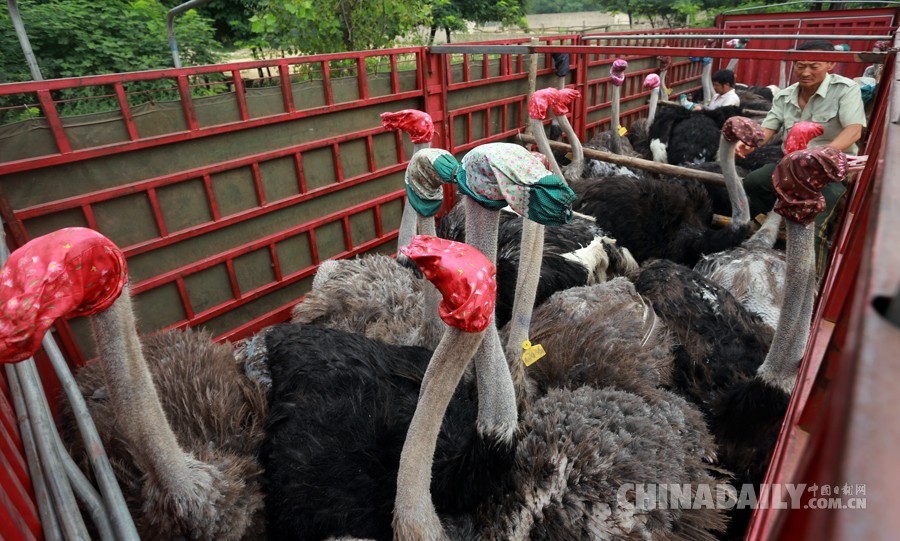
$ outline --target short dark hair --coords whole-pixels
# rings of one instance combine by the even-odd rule
[[[735,76],[733,70],[723,69],[719,70],[712,75],[712,81],[724,85],[735,86]]]
[[[811,40],[813,41],[808,41],[801,44],[795,49],[798,51],[805,51],[809,50],[820,51],[834,51],[835,47],[833,43],[825,40]]]

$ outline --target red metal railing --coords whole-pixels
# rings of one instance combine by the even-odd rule
[[[246,310],[247,318],[218,332],[218,339],[238,339],[288,317],[296,297],[258,311],[254,302],[289,290],[311,276],[324,257],[349,257],[383,246],[396,238],[395,225],[386,223],[386,210],[403,202],[402,174],[409,156],[400,133],[388,134],[374,120],[368,127],[307,140],[283,140],[273,145],[154,174],[121,171],[121,181],[78,192],[78,182],[60,183],[61,194],[8,198],[0,192],[0,211],[9,229],[13,249],[41,232],[42,224],[83,224],[115,237],[102,217],[104,206],[137,197],[146,207],[152,231],[122,243],[135,279],[131,292],[138,296],[171,289],[181,312],[162,326],[179,327],[209,324],[229,313]],[[480,144],[508,139],[524,126],[527,92],[515,90],[499,97],[485,98],[488,90],[504,85],[523,85],[528,78],[525,55],[431,54],[424,48],[407,48],[109,75],[0,86],[0,95],[21,94],[36,96],[49,132],[53,150],[0,160],[0,189],[11,179],[21,183],[49,172],[79,172],[79,179],[97,163],[119,156],[131,157],[137,170],[146,153],[171,146],[196,144],[274,127],[294,127],[305,121],[327,125],[335,115],[367,107],[384,110],[414,106],[431,114],[437,128],[433,144],[458,154]],[[699,78],[700,66],[678,55],[697,52],[706,39],[681,37],[677,34],[721,33],[721,29],[655,32],[651,38],[629,38],[622,34],[609,35],[620,45],[640,45],[645,49],[607,49],[602,53],[584,51],[577,35],[541,38],[541,43],[572,49],[570,81],[584,94],[570,114],[576,132],[589,136],[607,127],[610,87],[607,67],[618,53],[640,67],[627,72],[622,99],[641,103],[622,111],[623,125],[645,115],[643,77],[655,69],[654,54],[670,54],[676,58],[668,73],[668,86],[688,88]],[[0,483],[0,534],[4,539],[40,537],[40,531],[5,381],[0,374],[0,454],[6,462]],[[246,227],[339,195],[348,199],[350,192],[384,180],[396,179],[385,192],[361,202],[347,200],[342,207],[226,246],[204,247],[187,260],[173,260],[151,272],[141,262],[167,249],[212,236],[228,228]],[[68,119],[56,107],[69,99],[55,94],[67,89],[110,88],[98,93],[118,104],[119,139],[98,144],[73,139]],[[177,98],[179,121],[177,127],[162,132],[145,130],[132,103],[142,94],[131,86],[161,80]],[[857,220],[848,222],[836,248],[832,269],[858,267],[862,256],[853,240],[865,235],[869,180],[861,180],[850,208]],[[196,89],[209,84],[201,79],[223,76],[230,92],[235,117],[216,122],[203,115]],[[208,217],[186,223],[168,209],[164,191],[179,186],[197,186],[198,204]],[[836,271],[829,275],[820,310],[820,323],[844,313],[852,298],[846,295],[849,286]],[[214,270],[223,272],[227,286],[215,299],[195,297],[191,282]],[[274,71],[277,76],[263,80],[277,96],[277,106],[264,109],[250,99],[260,79],[246,77],[247,70]],[[286,161],[291,163],[293,188],[272,194],[267,185],[267,167]],[[235,173],[247,176],[246,189],[238,204],[218,190],[218,178]],[[68,322],[61,322],[56,329],[70,362],[81,363],[85,357]],[[322,87],[314,103],[305,102],[292,81],[301,71]],[[386,89],[376,90],[369,64],[378,56],[388,65]],[[286,244],[303,245],[311,256],[303,264],[288,264]],[[339,242],[323,255],[318,237],[325,228],[338,231]],[[350,98],[338,96],[337,85],[349,68],[356,78]],[[329,181],[309,176],[312,159],[330,162]],[[252,281],[242,280],[241,267],[248,257],[263,261]],[[784,23],[772,19],[740,31],[770,32]],[[539,57],[538,77],[554,73],[548,53]],[[872,127],[884,122],[887,95],[882,94]],[[754,58],[775,62],[781,51],[753,51]],[[882,16],[871,23],[881,31],[895,30]],[[382,146],[375,142],[387,139],[393,144],[386,164]],[[833,31],[824,23],[809,26],[809,33]],[[403,65],[414,66],[413,85],[404,76]],[[350,173],[347,153],[351,147],[357,160]],[[828,340],[842,340],[847,330],[840,327]],[[367,223],[365,235],[353,233],[358,223]],[[862,21],[846,32],[866,31]],[[879,142],[880,132],[870,137],[870,148]]]

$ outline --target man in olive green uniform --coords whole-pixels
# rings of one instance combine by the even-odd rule
[[[809,141],[809,147],[830,145],[850,155],[856,155],[858,151],[857,143],[866,124],[863,102],[859,85],[854,81],[842,76],[829,73],[834,67],[834,62],[814,61],[797,61],[794,65],[794,72],[798,82],[778,93],[774,98],[772,108],[762,123],[765,133],[764,145],[777,133],[786,134],[794,124],[800,121],[813,121],[824,127],[824,134]],[[828,207],[815,218],[816,238],[816,266],[818,275],[822,274],[827,258],[829,243],[828,226],[834,215],[837,204],[847,191],[843,183],[831,183],[822,191]],[[769,212],[777,199],[772,184],[771,176],[777,164],[772,162],[748,174],[744,181],[750,205],[751,216]],[[796,50],[835,51],[834,44],[821,40],[804,43]],[[743,157],[754,149],[740,142],[736,146],[737,154]]]

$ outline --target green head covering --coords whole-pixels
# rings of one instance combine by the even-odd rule
[[[462,166],[457,174],[457,188],[487,208],[498,210],[508,205],[521,215],[544,225],[559,225],[570,222],[572,218],[572,205],[577,197],[562,179],[550,173],[537,158],[521,146],[508,143],[492,143],[475,147],[462,159]]]
[[[412,156],[406,171],[405,178],[406,190],[409,201],[418,214],[427,217],[434,216],[441,208],[443,201],[443,191],[442,184],[454,182],[456,171],[459,167],[459,163],[452,154],[445,150],[433,148],[420,149]]]

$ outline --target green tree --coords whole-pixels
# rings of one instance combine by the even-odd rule
[[[172,58],[167,39],[165,18],[167,10],[158,0],[105,0],[101,2],[89,0],[18,0],[19,10],[43,76],[47,79],[155,69],[172,67]],[[218,44],[213,38],[211,22],[191,10],[176,18],[175,31],[183,65],[216,63]],[[32,80],[7,11],[2,9],[0,15],[0,72],[5,82]]]
[[[421,0],[396,0],[388,2],[381,0],[260,0],[260,11],[250,19],[254,38],[246,43],[258,52],[272,48],[291,54],[312,54],[386,48],[394,45],[398,37],[410,35],[417,25],[430,23],[430,7]]]
[[[215,31],[215,39],[224,44],[231,44],[236,41],[245,40],[251,37],[250,19],[259,7],[259,0],[211,0],[207,3],[200,5],[195,8],[200,15],[212,20]],[[163,4],[169,9],[173,8],[188,0],[162,0]]]
[[[443,28],[446,32],[447,43],[450,43],[450,32],[466,29],[465,20],[480,23],[498,21],[507,26],[517,26],[523,29],[528,30],[527,21],[525,17],[527,6],[525,0],[435,0],[432,6],[433,21],[431,27],[431,38],[429,43],[432,43],[438,29]]]

